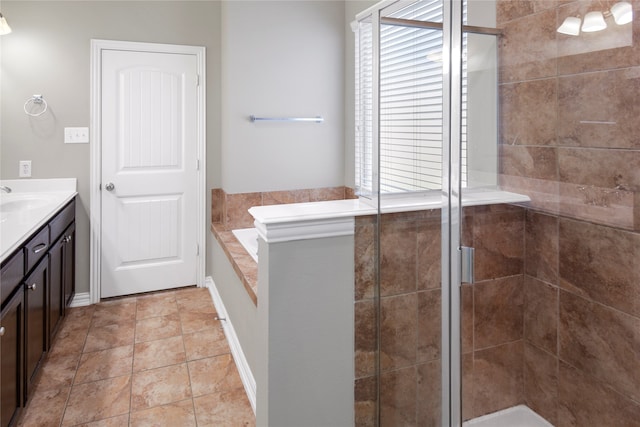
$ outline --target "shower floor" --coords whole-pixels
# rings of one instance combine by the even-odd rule
[[[554,426],[525,405],[520,405],[470,420],[463,423],[463,427],[552,427]]]

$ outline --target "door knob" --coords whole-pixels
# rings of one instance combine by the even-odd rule
[[[4,335],[5,333],[5,327],[0,327],[0,337]]]
[[[34,283],[30,285],[27,285],[27,289],[34,291],[37,289],[37,285],[38,284]]]
[[[108,191],[113,191],[115,189],[115,185],[112,183],[108,183],[107,185],[106,183],[105,189]]]

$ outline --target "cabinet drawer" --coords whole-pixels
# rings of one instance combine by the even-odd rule
[[[26,272],[30,271],[45,254],[46,256],[49,245],[49,232],[48,227],[45,227],[35,235],[25,246],[24,252],[25,258]]]
[[[75,198],[69,203],[49,222],[50,240],[51,242],[55,242],[58,238],[64,231],[73,221],[75,217]]]
[[[0,276],[0,293],[1,305],[4,305],[5,301],[9,298],[13,291],[20,283],[24,275],[24,256],[23,251],[19,251],[8,260],[2,268]]]

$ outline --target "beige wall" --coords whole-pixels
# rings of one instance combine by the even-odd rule
[[[32,160],[33,178],[74,177],[78,179],[79,202],[77,209],[77,292],[87,292],[89,288],[89,173],[90,167],[89,144],[63,144],[63,128],[71,126],[89,126],[89,90],[90,42],[91,38],[205,46],[207,50],[207,187],[218,186],[220,173],[220,2],[116,2],[2,1],[2,12],[10,23],[14,33],[0,38],[2,45],[2,110],[0,162],[0,177],[4,179],[17,178],[19,160]],[[41,117],[31,118],[24,114],[22,107],[26,99],[36,93],[43,94],[49,105],[49,111]]]
[[[208,188],[221,187],[223,169],[230,189],[260,190],[265,185],[271,189],[291,189],[314,186],[342,185],[344,172],[342,103],[343,99],[343,2],[304,3],[295,7],[290,3],[265,2],[230,4],[226,13],[225,60],[228,64],[225,82],[226,106],[236,105],[241,118],[230,116],[229,137],[223,168],[221,141],[221,2],[32,2],[4,1],[1,8],[15,32],[2,38],[2,107],[0,179],[17,178],[18,160],[32,160],[34,178],[77,177],[79,193],[78,216],[78,292],[88,291],[89,205],[89,145],[63,145],[63,128],[70,126],[89,126],[89,40],[93,38],[198,45],[207,47],[207,152]],[[263,129],[256,129],[258,138],[237,137],[237,130],[247,126],[245,114],[261,113],[322,114],[328,119],[323,126],[303,128],[304,132],[298,135],[299,129],[290,127],[263,140]],[[23,102],[34,93],[42,93],[49,104],[49,112],[38,118],[29,118],[22,111]],[[257,154],[253,165],[244,158],[248,152]],[[294,80],[298,83],[293,87],[286,86]],[[246,63],[251,58],[256,60],[255,64]],[[247,89],[247,82],[257,85]],[[286,87],[274,84],[276,80]]]
[[[374,3],[370,1],[256,2],[183,1],[4,1],[1,8],[13,29],[13,34],[1,37],[0,166],[0,179],[17,178],[19,160],[32,160],[34,178],[78,177],[78,292],[88,292],[89,268],[89,144],[63,144],[63,127],[89,126],[89,47],[91,38],[206,46],[207,53],[207,188],[223,187],[227,192],[260,191],[353,185],[353,146],[345,141],[353,141],[353,36],[348,26],[355,14]],[[321,125],[255,127],[248,122],[248,114],[323,115],[327,121]],[[50,110],[40,118],[28,118],[21,109],[25,101],[35,93],[44,94]],[[212,263],[208,261],[206,274],[211,274]]]
[[[340,186],[344,183],[343,98],[344,3],[340,1],[231,1],[222,3],[222,154],[224,161],[222,168],[222,186],[229,194],[237,193]],[[324,117],[324,123],[250,123],[249,115],[272,117]]]
[[[18,160],[32,160],[33,178],[77,177],[79,200],[77,211],[77,292],[88,292],[89,286],[89,144],[63,144],[63,129],[69,126],[89,126],[89,44],[91,38],[205,46],[207,50],[207,146],[208,186],[213,187],[219,182],[220,162],[220,103],[220,2],[116,2],[2,1],[2,11],[14,32],[2,38],[2,110],[0,162],[0,177],[4,179],[18,178]],[[44,95],[50,110],[41,117],[31,118],[24,114],[22,107],[26,99],[36,93]]]

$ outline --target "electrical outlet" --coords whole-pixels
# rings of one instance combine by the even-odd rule
[[[19,162],[19,177],[31,177],[31,160],[22,160],[20,161]]]
[[[64,127],[64,143],[89,143],[89,128],[85,127]]]

